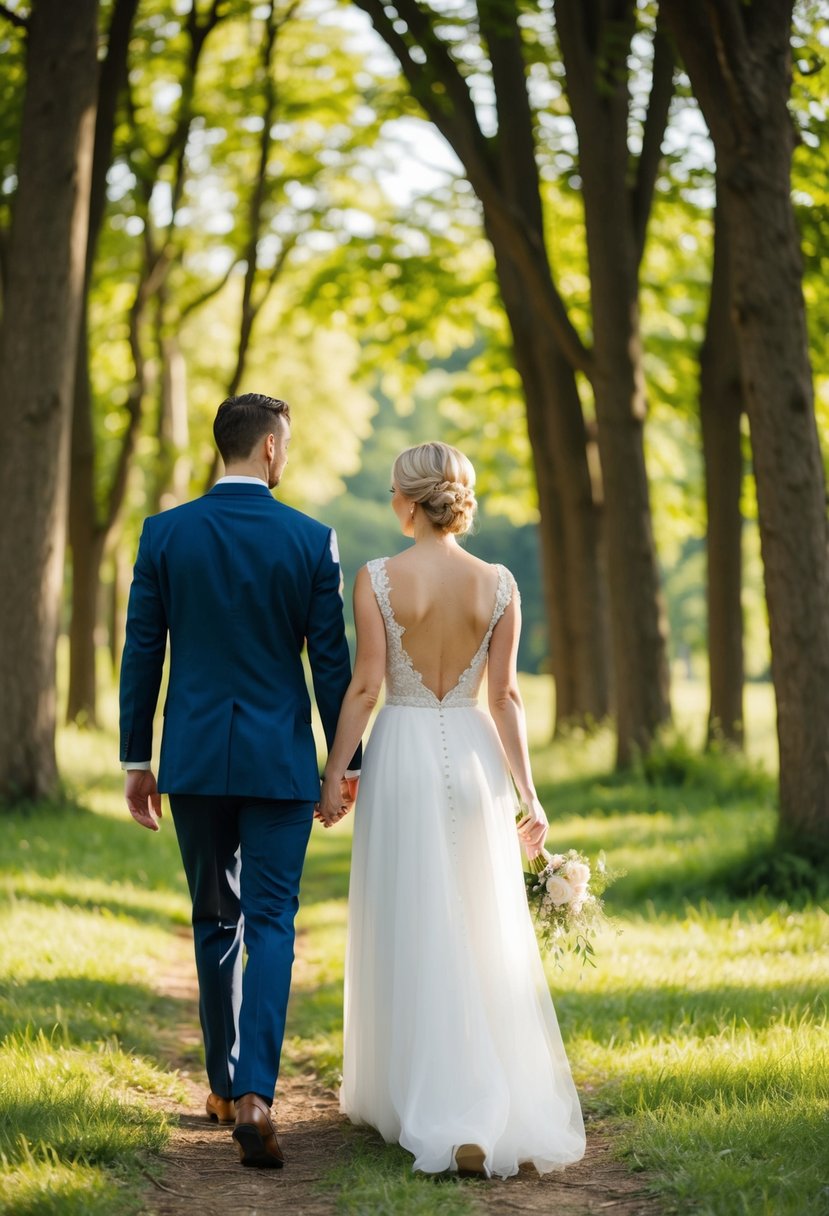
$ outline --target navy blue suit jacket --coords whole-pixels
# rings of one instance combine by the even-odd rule
[[[306,640],[315,696],[329,749],[351,672],[343,621],[340,569],[333,530],[274,499],[264,484],[225,483],[196,500],[145,520],[131,586],[120,686],[122,761],[150,759],[152,752],[152,726],[169,632],[170,664],[158,782],[161,792],[317,801],[320,791],[310,703],[301,655]]]

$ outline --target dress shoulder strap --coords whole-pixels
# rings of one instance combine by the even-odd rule
[[[520,605],[520,594],[513,575],[504,565],[496,564],[499,576],[493,613],[490,629],[490,635],[514,596]]]
[[[382,615],[387,623],[394,623],[394,618],[390,603],[390,585],[386,566],[387,560],[386,556],[369,560],[366,564],[374,594]]]

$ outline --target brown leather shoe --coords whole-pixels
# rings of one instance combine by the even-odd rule
[[[276,1137],[276,1133],[270,1117],[270,1107],[258,1094],[248,1093],[236,1100],[236,1112],[235,1127],[232,1135],[238,1144],[241,1165],[271,1168],[283,1168],[284,1158]]]
[[[229,1124],[234,1123],[236,1111],[234,1102],[230,1099],[222,1098],[211,1091],[206,1101],[206,1114],[211,1121],[220,1124]]]

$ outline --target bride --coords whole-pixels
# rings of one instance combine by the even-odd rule
[[[427,443],[402,452],[393,465],[392,506],[412,547],[395,557],[371,560],[357,575],[354,594],[357,647],[354,676],[345,697],[322,788],[318,816],[329,827],[345,814],[340,784],[386,679],[386,697],[366,749],[356,809],[346,960],[344,1054],[341,1108],[353,1122],[369,1125],[413,1154],[415,1170],[509,1177],[526,1161],[542,1173],[579,1160],[586,1147],[581,1113],[536,943],[522,879],[519,836],[529,857],[540,852],[548,825],[533,785],[515,666],[521,619],[518,590],[508,569],[479,561],[455,541],[470,528],[475,511],[474,472],[465,455],[444,443]],[[489,715],[476,704],[486,672]],[[526,811],[516,832],[516,787]]]

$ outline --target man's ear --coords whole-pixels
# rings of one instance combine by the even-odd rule
[[[273,459],[275,454],[276,444],[275,435],[272,433],[265,438],[265,452],[269,464]]]

